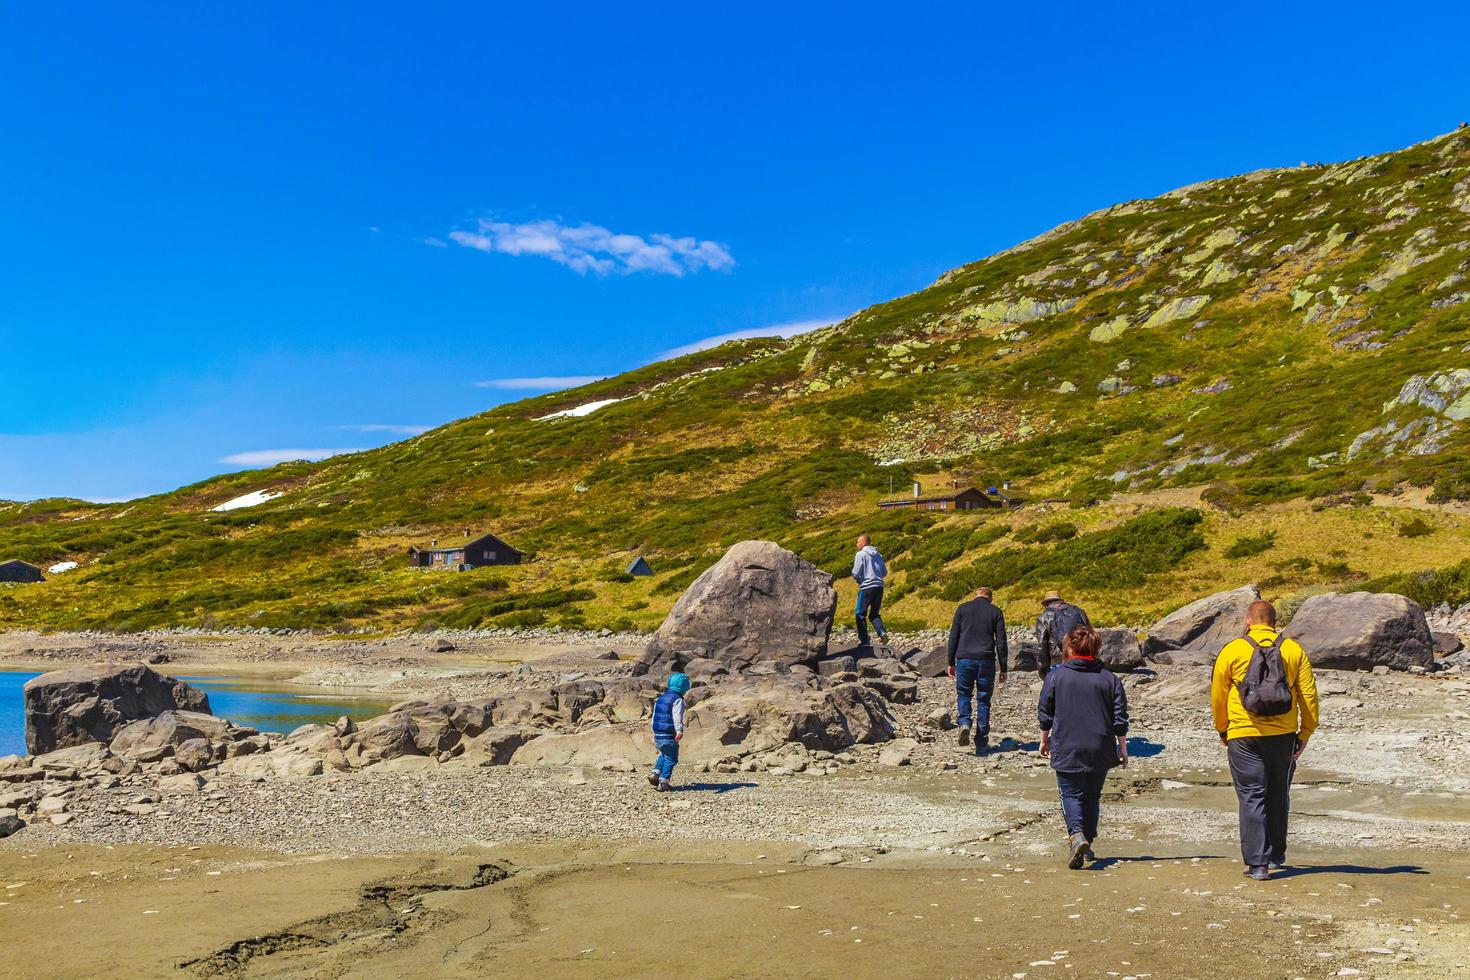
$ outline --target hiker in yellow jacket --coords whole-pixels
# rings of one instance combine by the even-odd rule
[[[1270,870],[1285,867],[1290,785],[1295,763],[1318,725],[1318,699],[1311,663],[1296,640],[1281,638],[1276,628],[1276,611],[1269,602],[1256,601],[1247,609],[1246,634],[1227,643],[1216,658],[1211,687],[1211,704],[1215,729],[1227,750],[1232,779],[1238,799],[1242,854],[1248,876],[1261,881],[1269,878]],[[1260,715],[1248,711],[1241,691],[1257,647],[1280,654],[1283,682],[1290,692],[1290,708],[1283,713]]]

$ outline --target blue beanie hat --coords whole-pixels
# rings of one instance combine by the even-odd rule
[[[670,675],[667,685],[668,689],[673,692],[682,695],[688,692],[690,688],[690,680],[686,673],[677,672]]]

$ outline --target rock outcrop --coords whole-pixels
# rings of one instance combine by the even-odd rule
[[[700,658],[743,667],[766,660],[796,663],[818,660],[826,653],[837,601],[831,575],[776,544],[768,541],[747,541],[734,545],[721,559],[703,573],[678,600],[635,667],[635,673],[663,673]]]
[[[185,683],[156,672],[142,664],[107,664],[94,666],[74,667],[47,673],[28,681],[24,688],[26,745],[32,754],[46,753],[58,748],[92,742],[111,742],[117,730],[131,721],[155,717],[167,711],[180,710],[209,714],[207,694]]]
[[[1099,658],[1105,667],[1114,672],[1129,672],[1143,667],[1145,662],[1143,648],[1135,632],[1126,628],[1114,627],[1100,629],[1101,643]]]
[[[1297,611],[1284,634],[1300,642],[1314,666],[1339,669],[1371,669],[1382,665],[1396,670],[1429,669],[1434,663],[1434,643],[1422,607],[1404,596],[1387,593],[1354,592],[1350,593],[1331,593],[1310,597]]]
[[[1251,603],[1262,598],[1254,584],[1232,590],[1213,594],[1189,604],[1163,618],[1151,627],[1143,644],[1144,655],[1149,661],[1163,664],[1206,665],[1211,663],[1225,643],[1243,633],[1246,611]]]

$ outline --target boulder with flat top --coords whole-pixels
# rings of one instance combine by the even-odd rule
[[[24,686],[25,732],[28,749],[33,755],[90,742],[109,743],[118,729],[132,721],[156,717],[164,712],[179,710],[208,714],[210,709],[206,693],[185,683],[136,663],[71,667],[47,673],[28,681]]]

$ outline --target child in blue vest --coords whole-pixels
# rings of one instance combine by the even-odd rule
[[[670,790],[670,779],[678,761],[679,747],[684,731],[685,704],[683,696],[690,689],[690,680],[685,673],[674,673],[669,676],[666,690],[655,701],[652,718],[652,732],[659,755],[648,778],[651,785],[662,792]]]

